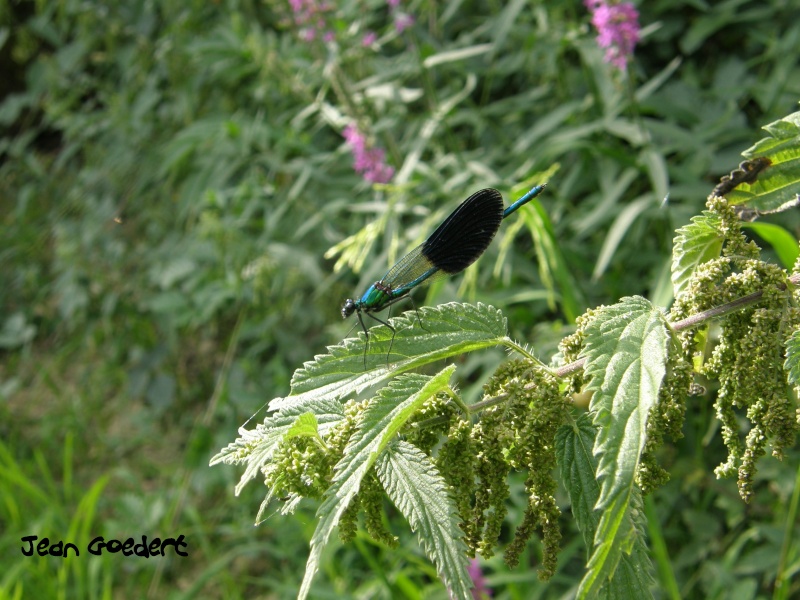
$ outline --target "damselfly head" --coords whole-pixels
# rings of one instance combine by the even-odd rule
[[[346,319],[348,317],[356,311],[356,304],[353,299],[347,299],[344,304],[341,310],[342,317]]]

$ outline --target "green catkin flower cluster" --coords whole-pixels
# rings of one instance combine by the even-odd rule
[[[558,380],[523,360],[508,362],[499,368],[486,388],[486,393],[491,396],[505,394],[509,397],[504,404],[493,408],[490,416],[484,413],[479,430],[481,434],[474,438],[482,456],[493,456],[506,465],[499,468],[505,483],[508,467],[529,472],[525,485],[529,501],[522,524],[518,527],[514,539],[506,550],[504,558],[509,566],[516,566],[529,539],[537,530],[541,532],[543,547],[543,563],[539,575],[541,579],[548,579],[555,571],[558,549],[561,533],[558,524],[560,513],[554,497],[557,485],[552,473],[556,466],[554,439],[557,429],[562,422],[569,402],[559,390]],[[495,510],[487,521],[478,548],[484,557],[496,544],[505,511],[504,504],[507,487],[502,498],[498,495],[483,502],[476,502],[474,523],[479,523],[485,506],[490,506]],[[482,481],[476,498],[482,498],[482,491],[487,485],[483,472],[493,466],[492,461],[480,461],[478,471]],[[503,445],[497,446],[496,440],[501,440]],[[473,537],[481,533],[478,528]]]
[[[682,347],[675,343],[670,344],[666,375],[659,391],[658,401],[649,413],[646,428],[646,439],[636,477],[636,482],[644,495],[663,485],[669,480],[669,474],[658,462],[656,458],[657,451],[663,444],[664,435],[668,435],[673,441],[683,437],[682,430],[687,399],[692,381],[692,365],[686,358]]]
[[[715,470],[718,477],[728,477],[737,474],[740,495],[746,502],[751,499],[757,460],[765,454],[767,442],[771,442],[774,455],[780,458],[784,447],[793,444],[798,427],[793,414],[792,400],[787,396],[786,377],[782,365],[782,356],[785,340],[798,323],[798,311],[794,304],[784,271],[777,266],[758,260],[759,251],[754,243],[746,241],[734,212],[723,198],[711,197],[708,203],[709,209],[721,218],[721,230],[725,236],[723,256],[704,264],[697,269],[685,293],[678,297],[672,311],[672,318],[679,319],[758,291],[764,294],[757,304],[726,316],[720,320],[722,332],[710,359],[700,368],[702,374],[718,379],[720,384],[715,405],[716,414],[721,423],[721,434],[728,451],[728,459]],[[692,333],[679,335],[687,354],[694,352]],[[751,425],[743,439],[738,416],[743,410]]]
[[[339,538],[343,544],[347,544],[353,541],[356,536],[358,528],[358,515],[360,507],[360,503],[357,495],[350,503],[342,514],[338,524],[338,534]]]
[[[402,432],[406,440],[430,456],[434,447],[440,440],[442,435],[446,433],[450,425],[451,420],[457,412],[457,408],[451,398],[444,392],[428,398],[405,426]],[[437,418],[437,422],[433,425],[426,423],[426,427],[419,427],[420,423],[428,421],[433,418]]]
[[[325,491],[330,484],[332,465],[327,459],[327,452],[318,445],[315,440],[309,437],[296,437],[288,439],[283,439],[276,449],[272,461],[266,469],[266,484],[273,489],[274,495],[294,494],[304,497],[316,499],[321,499]]]
[[[349,401],[344,406],[345,416],[326,435],[324,448],[312,437],[296,437],[282,440],[276,449],[272,460],[263,471],[266,485],[271,488],[274,495],[279,496],[290,494],[320,500],[332,481],[334,467],[343,455],[344,448],[355,430],[367,403],[363,402]],[[354,511],[346,511],[340,522],[339,533],[347,537],[347,530],[352,529],[354,534],[355,519],[357,512],[357,505]]]
[[[800,328],[800,310],[794,303],[791,308],[793,312],[791,321],[791,325],[787,327],[787,332],[786,339],[788,340],[791,336],[794,330]],[[800,256],[799,254],[792,268],[792,274],[796,275],[800,273]],[[795,420],[798,427],[800,430],[800,402],[795,410]],[[795,397],[800,397],[800,386],[794,386]],[[796,294],[792,297],[796,300]]]
[[[720,384],[715,408],[722,423],[722,435],[729,452],[728,460],[715,470],[719,477],[728,477],[737,472],[740,496],[747,502],[751,499],[757,460],[766,453],[766,444],[771,441],[774,456],[781,458],[784,447],[793,443],[797,428],[790,400],[787,395],[786,376],[782,366],[783,336],[781,331],[785,314],[782,308],[764,307],[750,309],[726,318],[724,322],[724,332],[705,369],[706,374],[718,377]],[[744,411],[751,427],[742,442],[736,409]]]
[[[734,207],[729,205],[725,197],[709,196],[706,206],[711,212],[720,217],[720,231],[726,240],[722,255],[732,257],[759,259],[760,249],[754,241],[749,241],[742,233],[741,222]]]
[[[397,547],[400,541],[387,528],[384,519],[383,504],[384,492],[383,487],[374,471],[372,471],[363,479],[357,498],[365,514],[365,527],[370,536],[375,540],[383,543],[392,548]]]
[[[466,542],[473,552],[477,551],[486,558],[493,556],[493,549],[497,542],[506,512],[505,501],[509,494],[507,479],[511,467],[505,459],[505,450],[514,441],[511,432],[504,424],[505,407],[501,405],[492,407],[483,412],[480,421],[471,429],[473,445],[476,451],[476,474],[480,482],[476,488],[475,501],[472,518],[466,523]]]
[[[467,538],[476,539],[477,535],[472,517],[472,499],[475,489],[475,466],[474,462],[475,452],[472,441],[471,434],[472,425],[468,419],[460,419],[451,423],[447,439],[440,449],[435,461],[436,466],[449,486],[460,519]],[[475,545],[471,545],[471,554],[474,558],[474,549]]]
[[[572,334],[563,338],[559,344],[559,352],[563,359],[562,364],[568,364],[577,361],[580,357],[580,353],[583,348],[585,340],[585,331],[588,327],[595,319],[598,312],[605,308],[605,305],[600,305],[593,309],[589,309],[583,314],[576,318],[576,331]],[[570,377],[568,393],[573,394],[579,394],[585,383],[583,370],[579,370]]]
[[[358,401],[350,400],[343,405],[344,413],[344,419],[336,424],[328,433],[325,438],[325,442],[328,448],[328,452],[333,465],[335,465],[342,457],[346,446],[356,429],[361,420],[362,415],[369,403],[369,400]]]
[[[527,542],[536,529],[541,532],[543,551],[542,567],[538,573],[541,580],[549,579],[555,572],[561,532],[558,523],[560,513],[555,498],[557,485],[552,473],[556,468],[555,437],[570,403],[559,390],[557,379],[537,369],[534,373],[535,389],[527,394],[530,401],[528,416],[520,433],[520,443],[512,450],[512,455],[517,454],[517,461],[530,472],[525,486],[529,497],[529,502],[522,525],[517,529],[514,540],[505,553],[505,559],[509,566],[516,566]]]

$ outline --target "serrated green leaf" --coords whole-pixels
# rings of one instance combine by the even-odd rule
[[[679,229],[674,240],[672,268],[672,278],[675,298],[685,289],[686,285],[698,266],[719,256],[722,248],[724,237],[720,229],[720,222],[719,217],[705,210],[702,215],[693,217],[690,223]]]
[[[366,409],[361,422],[345,449],[343,457],[336,466],[333,482],[317,512],[318,523],[311,541],[311,549],[298,598],[302,600],[307,597],[313,577],[318,568],[320,555],[339,519],[358,491],[363,478],[403,425],[409,420],[428,398],[448,387],[448,382],[455,370],[455,365],[450,365],[432,377],[415,374],[405,374],[395,379],[387,386],[381,389]]]
[[[240,437],[230,444],[211,459],[210,466],[220,463],[235,464],[246,462],[247,466],[235,489],[235,495],[239,494],[245,485],[259,474],[261,468],[270,461],[279,443],[301,415],[308,412],[312,413],[317,421],[319,434],[323,435],[344,417],[342,406],[338,401],[329,399],[307,399],[306,401],[288,406],[269,416],[253,430],[239,429]]]
[[[631,497],[629,509],[626,513],[626,519],[630,519],[630,523],[626,523],[625,527],[631,527],[635,533],[630,553],[624,554],[620,559],[617,567],[610,579],[605,581],[599,595],[600,599],[615,600],[622,598],[634,598],[639,599],[654,598],[651,590],[654,583],[652,563],[647,545],[644,531],[646,523],[641,492],[638,487],[634,487]]]
[[[314,414],[310,412],[306,412],[297,417],[295,421],[286,433],[285,439],[290,439],[296,437],[311,437],[319,439],[318,426],[317,420]]]
[[[366,371],[364,367],[364,335],[361,331],[358,338],[348,338],[338,345],[328,347],[328,354],[317,356],[295,372],[291,384],[291,394],[285,398],[276,398],[269,404],[270,411],[310,399],[338,399],[352,393],[358,393],[404,372],[432,362],[463,353],[494,346],[506,340],[506,320],[498,309],[482,304],[450,303],[434,307],[420,307],[419,312],[411,310],[388,321],[396,329],[393,342],[391,329],[381,325],[370,329]]]
[[[600,495],[596,507],[603,512],[595,534],[594,549],[578,593],[578,598],[593,598],[617,567],[623,552],[630,553],[637,535],[632,517],[636,492],[634,480],[646,439],[646,424],[650,409],[655,405],[666,369],[668,334],[664,313],[642,297],[623,298],[618,304],[601,309],[586,331],[586,344],[582,354],[586,359],[585,373],[590,382],[586,388],[594,392],[590,407],[598,433],[595,439],[593,453],[599,457],[597,476],[601,483]]]
[[[793,385],[800,385],[800,330],[795,330],[786,343],[786,358],[784,364],[784,368],[787,373],[787,380]]]
[[[800,194],[800,111],[762,127],[772,136],[763,139],[741,154],[748,159],[765,158],[771,162],[770,166],[762,171],[754,182],[740,184],[725,197],[733,204],[742,204],[751,209],[762,212],[774,212],[795,202]]]
[[[761,127],[769,133],[771,137],[762,139],[744,153],[742,154],[748,158],[760,151],[771,149],[782,142],[788,139],[792,139],[800,133],[800,112],[796,112],[790,114],[783,118]]]
[[[556,436],[556,447],[558,462],[562,480],[570,496],[572,513],[584,538],[587,549],[592,548],[599,515],[594,509],[600,492],[600,486],[596,479],[597,461],[592,453],[596,431],[587,412],[583,413],[572,424],[560,426]]]
[[[742,228],[747,228],[753,231],[771,245],[775,251],[783,266],[787,269],[791,269],[800,254],[800,250],[798,247],[798,240],[782,226],[771,223],[761,222],[751,222],[742,224]]]
[[[699,327],[694,330],[694,351],[692,355],[692,362],[693,370],[699,373],[703,370],[707,355],[706,349],[710,343],[709,337],[710,331],[710,326],[708,323],[700,327]]]
[[[561,426],[556,437],[556,448],[561,476],[570,497],[572,513],[583,536],[588,552],[594,545],[595,534],[600,520],[600,513],[594,509],[601,491],[595,475],[599,463],[592,452],[596,431],[588,413],[583,413],[570,425]],[[616,569],[600,590],[599,597],[615,598],[652,598],[653,569],[641,525],[632,522],[623,526],[635,531],[636,535],[631,554],[623,554]],[[634,492],[632,505],[639,506],[642,500],[638,487]],[[632,520],[630,512],[625,518]]]
[[[458,523],[456,507],[449,495],[447,484],[439,473],[433,461],[419,449],[407,442],[400,440],[389,446],[376,463],[377,474],[390,499],[408,521],[428,556],[437,567],[440,576],[453,598],[469,598],[472,582],[468,572],[467,548],[463,540],[464,535]]]

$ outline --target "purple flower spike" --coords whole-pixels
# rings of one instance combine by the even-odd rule
[[[627,64],[632,57],[635,46],[639,40],[640,28],[638,22],[638,12],[632,3],[628,2],[613,3],[608,0],[585,0],[585,5],[592,15],[592,23],[598,33],[596,40],[599,46],[605,49],[604,60],[621,70],[625,70]]]
[[[343,132],[343,136],[350,148],[354,158],[353,169],[367,181],[373,183],[386,183],[391,180],[395,170],[384,162],[385,152],[379,148],[369,148],[365,138],[358,130],[355,125],[348,125]]]
[[[308,42],[321,38],[326,42],[331,42],[335,40],[335,33],[329,28],[328,23],[330,17],[328,13],[332,12],[335,7],[330,4],[316,0],[289,0],[289,5],[292,11],[294,24],[298,27],[298,35],[301,40]]]
[[[472,590],[473,600],[486,600],[492,598],[491,590],[487,587],[486,582],[481,569],[479,560],[475,558],[470,561],[468,568],[468,572],[474,585]]]

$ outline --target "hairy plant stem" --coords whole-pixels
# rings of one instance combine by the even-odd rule
[[[701,312],[676,322],[669,325],[672,330],[677,332],[696,327],[710,320],[736,311],[758,302],[763,297],[763,291],[758,291],[736,299],[721,305]],[[586,361],[585,357],[555,369],[549,369],[554,376],[561,378],[565,377],[583,368]],[[508,399],[508,394],[501,394],[494,397],[469,405],[469,413],[474,414],[492,406],[502,403]],[[444,421],[447,417],[435,417],[418,423],[417,427],[425,427],[434,425]],[[795,286],[800,285],[800,274],[794,274],[789,279],[790,284]],[[530,384],[531,388],[535,384]]]
[[[736,311],[751,305],[759,301],[763,295],[763,291],[758,291],[736,299],[721,305],[701,312],[676,322],[669,325],[673,331],[678,332],[698,326],[710,320]],[[586,360],[583,358],[553,370],[553,374],[558,377],[563,377],[583,368]],[[795,274],[788,279],[792,285],[800,285],[800,274]],[[471,406],[474,407],[482,403],[477,403]]]

